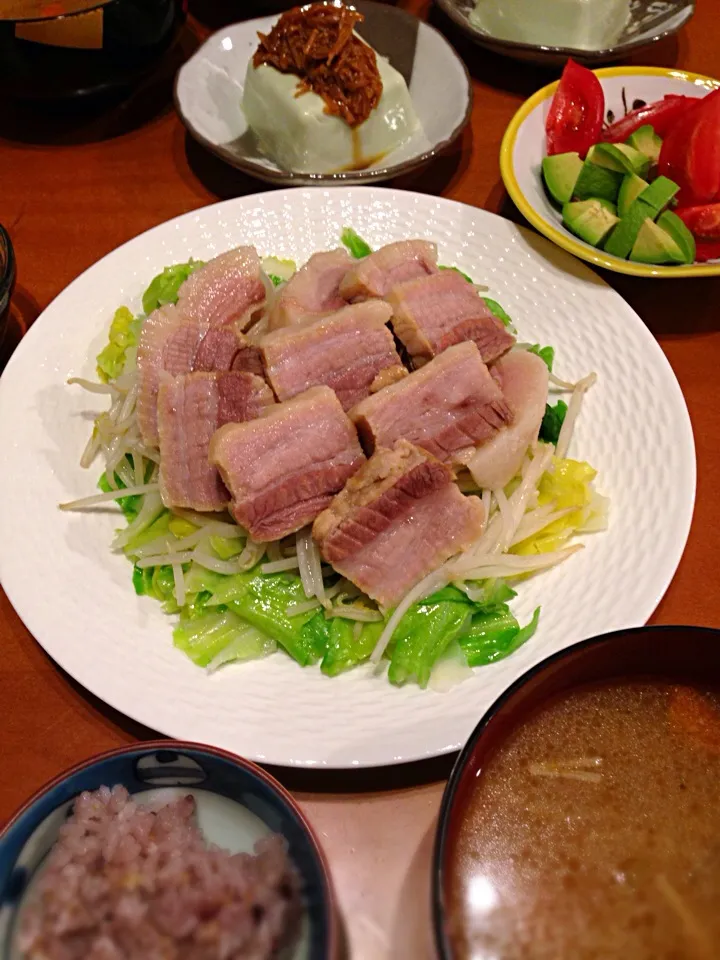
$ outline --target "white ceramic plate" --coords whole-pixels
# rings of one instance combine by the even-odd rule
[[[664,278],[720,275],[720,264],[718,260],[682,266],[657,266],[629,261],[609,254],[581,240],[563,226],[561,212],[550,202],[542,181],[541,164],[546,152],[545,123],[557,85],[556,81],[538,91],[524,103],[513,118],[504,136],[500,158],[501,174],[508,193],[525,218],[547,237],[576,256],[609,270],[636,276]],[[652,103],[671,93],[699,98],[720,86],[720,81],[700,75],[664,68],[642,67],[611,67],[595,71],[601,82],[604,94],[607,120],[620,119],[636,100]]]
[[[277,764],[340,767],[382,765],[458,750],[482,714],[505,687],[543,657],[585,637],[645,622],[670,582],[685,546],[694,502],[695,460],[691,427],[681,390],[658,344],[632,309],[590,270],[543,239],[492,214],[444,199],[378,188],[287,189],[235,199],[190,213],[151,230],[114,251],[73,282],[37,320],[12,358],[0,384],[0,579],[16,610],[45,650],[74,678],[113,707],[162,733],[226,748],[251,759]],[[557,347],[557,373],[573,379],[595,369],[600,380],[588,395],[570,454],[587,459],[600,470],[598,488],[613,498],[610,530],[587,539],[587,548],[560,567],[522,585],[513,609],[526,621],[538,603],[543,607],[538,634],[508,660],[477,670],[474,677],[444,696],[410,686],[398,690],[365,667],[333,679],[280,655],[206,675],[172,646],[172,624],[155,600],[133,594],[130,563],[108,549],[118,514],[62,514],[56,504],[94,492],[99,467],[87,472],[77,466],[94,413],[103,406],[64,382],[69,375],[94,376],[94,357],[103,344],[114,309],[122,303],[139,310],[141,292],[162,266],[196,257],[207,259],[239,243],[254,243],[261,253],[304,260],[315,250],[334,247],[343,226],[352,225],[374,246],[406,237],[425,237],[439,243],[441,262],[456,265],[484,283],[513,316],[523,338]]]
[[[296,185],[377,182],[408,172],[427,162],[453,142],[468,122],[472,105],[472,89],[466,67],[445,38],[437,30],[404,11],[385,4],[359,0],[354,4],[365,17],[357,32],[381,55],[385,56],[406,80],[422,129],[407,142],[365,170],[325,174],[300,174],[282,169],[261,153],[241,108],[247,65],[258,45],[258,31],[268,33],[278,17],[264,17],[228,26],[210,37],[179,71],[175,91],[176,106],[183,122],[195,139],[232,165],[265,181]]]

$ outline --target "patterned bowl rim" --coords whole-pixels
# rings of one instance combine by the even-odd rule
[[[191,752],[208,755],[227,761],[240,768],[260,782],[283,802],[304,832],[318,866],[323,885],[322,893],[323,919],[327,929],[325,957],[329,960],[334,960],[339,954],[340,935],[337,902],[328,861],[322,848],[317,834],[295,799],[276,779],[256,764],[224,749],[192,741],[157,739],[136,743],[102,752],[72,766],[45,783],[14,813],[0,831],[0,844],[21,819],[31,810],[36,803],[74,776],[107,760],[121,756],[143,755],[160,751]]]

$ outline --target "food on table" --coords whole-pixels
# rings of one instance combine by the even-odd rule
[[[569,542],[576,533],[605,527],[606,503],[593,489],[594,470],[565,456],[584,393],[594,376],[571,385],[552,375],[553,348],[514,343],[512,320],[495,300],[480,298],[471,279],[456,268],[439,267],[435,245],[411,238],[374,251],[350,228],[341,237],[353,259],[338,251],[316,254],[296,272],[294,263],[266,256],[259,275],[265,298],[260,315],[244,333],[244,312],[233,308],[240,321],[227,323],[226,301],[201,302],[202,321],[187,312],[187,304],[209,275],[213,290],[237,285],[236,255],[172,265],[151,282],[137,318],[126,307],[117,310],[97,366],[105,384],[81,384],[111,395],[111,410],[100,415],[80,463],[88,467],[99,451],[106,461],[100,495],[65,507],[117,500],[129,522],[113,542],[133,562],[135,591],[160,599],[166,612],[180,615],[173,642],[197,664],[210,669],[268,655],[280,648],[302,666],[319,662],[328,676],[385,657],[390,682],[428,684],[432,672],[459,658],[474,667],[507,656],[534,634],[540,611],[522,627],[507,607],[515,593],[505,581],[556,565],[581,547]],[[549,377],[554,387],[573,392],[569,403],[547,404]],[[288,325],[266,332],[278,303],[285,305]],[[411,349],[399,357],[392,331]],[[261,262],[241,247],[244,263]]]
[[[650,126],[659,139],[664,138],[680,117],[686,114],[688,109],[697,104],[697,99],[681,95],[668,94],[661,100],[640,106],[625,115],[604,128],[602,132],[602,140],[606,142],[629,142],[636,145],[632,140],[633,134],[641,128]]]
[[[58,837],[22,912],[16,938],[21,960],[88,960],[92,958],[121,958],[131,960],[173,956],[174,960],[239,960],[250,957],[269,960],[281,949],[292,944],[298,935],[302,907],[299,878],[287,854],[285,840],[278,834],[258,840],[253,854],[234,854],[207,843],[196,821],[196,802],[191,795],[145,803],[131,797],[123,786],[103,787],[92,793],[83,793],[75,800],[70,818],[60,827]]]
[[[479,497],[463,495],[455,483],[452,470],[429,454],[405,440],[398,440],[391,448],[379,448],[345,486],[313,524],[313,536],[318,541],[323,558],[348,579],[384,607],[393,607],[410,588],[449,558],[466,548],[481,535],[486,516]]]
[[[512,420],[513,414],[499,385],[483,362],[475,343],[467,341],[450,347],[435,358],[397,383],[382,390],[353,407],[349,412],[367,451],[392,447],[397,440],[404,439],[422,448],[442,461],[453,461],[458,452],[488,441],[500,429]]]
[[[683,209],[720,200],[720,89],[698,99],[671,95],[654,104],[644,105],[601,131],[595,122],[586,122],[587,110],[577,111],[573,106],[574,91],[582,84],[599,92],[600,116],[604,111],[604,95],[595,74],[569,60],[551,105],[547,125],[547,154],[542,163],[542,178],[550,198],[561,208],[563,224],[584,241],[620,258],[651,264],[686,264],[718,256],[715,247],[698,250],[697,241],[706,239],[700,231],[710,222],[712,212],[701,221],[694,214],[683,215]]]
[[[213,372],[231,370],[245,370],[262,375],[262,367],[259,361],[259,353],[246,336],[231,326],[216,326],[209,329],[202,337],[192,362],[192,370],[200,372]]]
[[[576,152],[583,158],[592,145],[598,141],[604,118],[604,96],[600,82],[593,72],[568,59],[561,80],[551,102],[546,121],[546,143],[548,155]]]
[[[618,40],[628,20],[630,9],[630,0],[549,0],[543,3],[536,0],[477,0],[469,18],[471,23],[498,39],[535,45],[558,46],[589,50],[608,49]]]
[[[391,307],[385,301],[373,300],[350,305],[345,303],[341,309],[320,319],[297,324],[268,334],[262,340],[261,347],[267,378],[279,400],[289,399],[312,386],[323,384],[333,388],[345,411],[369,395],[377,378],[384,372],[402,366],[392,334],[387,325],[392,315]]]
[[[512,417],[477,448],[464,451],[458,458],[466,465],[479,488],[497,489],[506,486],[518,472],[528,447],[537,435],[545,413],[548,395],[548,367],[543,359],[530,351],[510,352],[498,362],[493,369],[507,406],[512,413]]]
[[[497,745],[472,782],[463,818],[447,852],[455,867],[449,870],[447,929],[456,960],[488,955],[552,960],[562,956],[647,959],[716,957],[720,940],[720,807],[716,801],[720,769],[720,692],[651,679],[622,679],[563,692],[528,714]]]
[[[662,146],[658,163],[660,172],[675,180],[681,188],[678,197],[679,204],[683,206],[710,203],[720,199],[720,88],[697,100],[697,105],[689,107],[685,114],[669,132]]]
[[[262,280],[260,259],[254,247],[241,246],[217,257],[193,272],[181,285],[178,292],[178,309],[197,322],[206,322],[213,325],[233,323],[242,331],[248,328],[254,321],[266,298],[266,291]]]
[[[388,244],[364,257],[356,261],[341,282],[340,289],[341,295],[348,300],[360,298],[385,297],[397,284],[438,272],[436,245],[424,240],[405,240]]]
[[[264,542],[280,539],[311,523],[365,460],[354,428],[334,391],[326,386],[315,386],[293,398],[266,408],[253,420],[225,424],[215,433],[210,444],[209,459],[219,470],[232,498],[231,511],[237,522],[246,528],[255,541]]]
[[[137,355],[139,376],[138,397],[138,421],[145,444],[156,446],[158,442],[157,419],[157,396],[162,372],[175,376],[198,370],[208,370],[208,362],[221,344],[216,333],[203,347],[205,339],[212,328],[234,326],[232,333],[238,342],[238,349],[233,359],[248,342],[237,338],[253,322],[266,301],[266,289],[262,277],[260,259],[254,247],[237,247],[188,272],[182,271],[176,278],[181,281],[172,291],[173,301],[155,297],[146,306],[149,315],[140,332]],[[228,338],[234,350],[231,337],[222,339],[222,366],[210,369],[228,369],[226,359]]]
[[[337,310],[346,305],[346,300],[340,294],[339,288],[342,280],[350,269],[351,261],[349,254],[342,247],[328,252],[321,252],[313,254],[306,263],[289,278],[274,301],[269,316],[269,330],[291,325],[314,316],[320,316]]]
[[[436,274],[397,284],[390,289],[387,298],[393,310],[393,328],[396,336],[402,343],[417,367],[454,344],[468,340],[474,341],[484,362],[491,363],[512,347],[516,339],[492,312],[472,284],[468,284],[461,274],[455,271],[443,271]]]
[[[160,462],[159,477],[161,499],[166,507],[187,508],[200,511],[222,511],[231,499],[217,469],[209,460],[210,441],[218,429],[228,423],[238,423],[257,418],[266,407],[275,403],[273,393],[263,379],[250,372],[196,372],[172,378],[165,374],[158,393],[158,423]]]
[[[283,13],[268,35],[259,34],[260,44],[247,68],[242,106],[249,125],[266,154],[286,170],[308,173],[326,173],[366,168],[406,142],[421,129],[403,76],[356,34],[354,29],[364,18],[362,14],[341,4],[314,3]]]

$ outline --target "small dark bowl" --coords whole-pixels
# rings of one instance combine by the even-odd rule
[[[137,744],[107,752],[78,765],[48,783],[27,802],[0,833],[0,959],[12,957],[11,945],[15,923],[24,897],[53,844],[75,798],[84,791],[121,784],[132,794],[175,787],[194,796],[206,839],[233,852],[250,851],[255,840],[270,832],[284,835],[291,859],[300,875],[303,888],[304,912],[300,941],[282,955],[289,960],[338,960],[338,922],[328,868],[316,837],[297,804],[278,782],[257,766],[223,750],[186,742],[162,740]]]
[[[16,280],[16,269],[14,251],[10,238],[6,230],[0,224],[0,344],[2,344],[6,330],[6,326],[10,302]]]
[[[720,685],[720,630],[685,626],[653,626],[621,631],[580,642],[546,659],[524,674],[499,697],[482,718],[457,759],[443,796],[434,848],[432,878],[432,906],[436,945],[441,960],[454,960],[448,932],[451,906],[448,895],[450,880],[463,867],[455,862],[453,854],[466,812],[468,799],[476,778],[481,775],[484,765],[511,733],[521,725],[527,716],[552,698],[585,684],[639,677],[663,680],[681,684]]]
[[[20,100],[52,100],[100,93],[136,85],[152,69],[174,43],[186,19],[187,0],[97,0],[82,12],[61,16],[42,17],[32,20],[0,20],[0,87],[4,96]]]

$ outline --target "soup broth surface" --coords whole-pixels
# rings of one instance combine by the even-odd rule
[[[720,696],[660,682],[638,681],[576,690],[543,707],[506,740],[473,783],[462,827],[447,852],[454,861],[448,893],[448,924],[456,960],[596,960],[717,960],[720,956]]]

